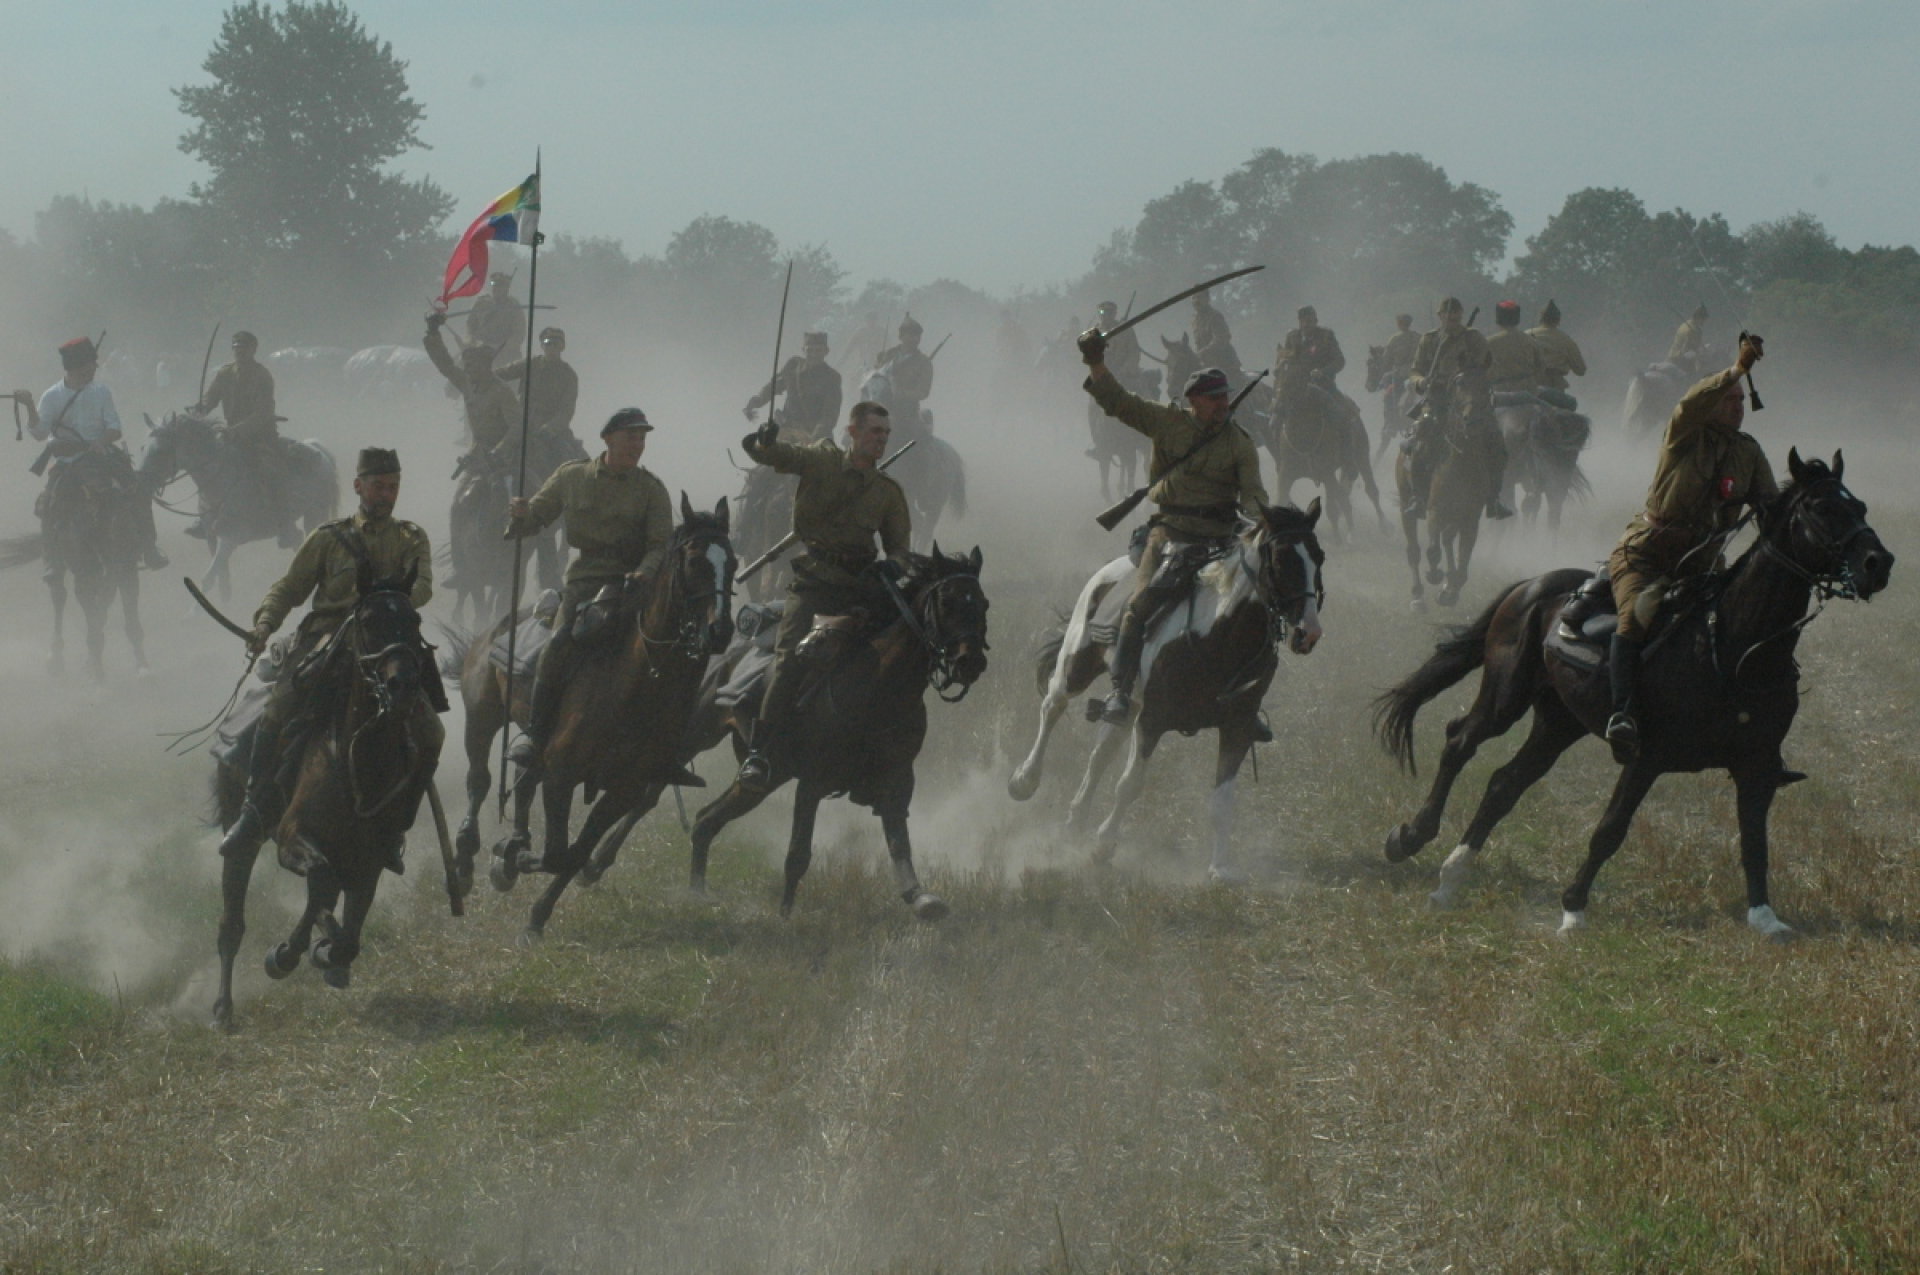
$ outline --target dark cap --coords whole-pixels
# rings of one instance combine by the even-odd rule
[[[1554,300],[1550,299],[1546,306],[1541,312],[1540,317],[1543,323],[1550,325],[1558,324],[1562,318],[1562,314]]]
[[[1098,311],[1103,314],[1110,313],[1117,313],[1118,308],[1115,302],[1111,301],[1101,301],[1098,306]]]
[[[600,431],[600,437],[605,438],[617,431],[650,431],[654,428],[649,422],[644,411],[637,407],[625,407],[612,414]]]
[[[554,326],[549,326],[542,329],[539,335],[542,343],[553,337],[563,341],[567,338],[562,328]]]
[[[803,334],[803,346],[812,345],[819,345],[824,346],[828,344],[828,334],[823,331],[808,331]]]
[[[1504,300],[1497,303],[1495,307],[1495,319],[1496,325],[1510,327],[1518,325],[1521,315],[1521,308],[1518,302],[1513,300]]]
[[[922,325],[908,313],[899,326],[899,331],[902,335],[909,333],[919,334],[923,332]]]
[[[511,283],[513,277],[511,273],[500,271],[495,271],[490,274],[489,278],[490,282],[502,282]]]
[[[1398,326],[1410,326],[1413,321],[1413,316],[1409,313],[1402,313],[1395,316],[1395,321]]]
[[[85,337],[79,337],[64,343],[58,348],[64,369],[73,369],[86,366],[97,362],[97,352],[92,340]]]
[[[1297,318],[1304,320],[1307,319],[1314,319],[1317,323],[1317,310],[1311,305],[1301,306],[1297,311]]]
[[[1224,372],[1217,368],[1205,368],[1191,374],[1184,385],[1183,394],[1189,396],[1223,396],[1229,393],[1227,378]]]
[[[377,447],[367,447],[360,450],[356,470],[356,476],[361,478],[401,473],[401,469],[396,450]]]
[[[239,330],[233,333],[230,344],[235,345],[244,344],[257,347],[258,343],[257,337],[249,331]]]
[[[1697,321],[1702,321],[1709,317],[1709,312],[1703,300],[1693,313],[1691,317]]]
[[[1456,297],[1449,296],[1443,299],[1437,307],[1436,314],[1442,315],[1463,313],[1464,307],[1461,301]]]

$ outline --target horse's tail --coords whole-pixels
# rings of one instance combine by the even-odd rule
[[[947,448],[952,481],[950,492],[950,502],[955,517],[965,517],[967,513],[966,471],[964,462],[958,451],[949,444]]]
[[[443,676],[453,679],[457,682],[461,675],[467,657],[478,635],[468,630],[441,623],[439,627],[444,640],[441,650],[440,669]]]
[[[45,552],[45,536],[39,532],[27,535],[0,539],[0,570],[18,567],[42,560]]]
[[[1413,737],[1414,720],[1421,707],[1468,676],[1483,664],[1486,641],[1496,613],[1517,585],[1503,590],[1472,624],[1452,629],[1436,646],[1433,655],[1405,679],[1374,701],[1374,730],[1382,746],[1408,773],[1417,773]]]
[[[1044,634],[1036,651],[1036,667],[1037,689],[1042,696],[1046,695],[1065,642],[1066,632],[1065,627],[1057,627]]]

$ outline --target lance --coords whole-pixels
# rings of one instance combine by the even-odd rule
[[[1265,269],[1263,264],[1238,269],[1190,287],[1144,310],[1138,315],[1121,322],[1102,335],[1110,339],[1179,302],[1224,283]]]
[[[205,353],[196,400],[196,405],[204,401],[207,375],[210,364],[211,356],[221,324],[217,320],[211,332]]]
[[[737,573],[736,578],[739,582],[744,582],[782,555],[799,540],[797,532],[791,531],[768,550],[748,564]],[[918,445],[921,439],[913,439],[877,465],[875,471],[883,471]]]
[[[538,250],[545,237],[537,228],[531,237],[530,272],[525,347],[521,381],[522,414],[516,475],[511,495],[518,497],[524,494],[530,427],[531,381],[534,352],[534,303],[537,297],[537,274]],[[509,723],[513,709],[513,695],[517,658],[518,613],[521,602],[524,538],[515,536],[508,625],[505,701]],[[505,818],[509,788],[513,786],[507,782],[510,730],[502,729],[501,737],[499,816]],[[537,147],[534,186],[536,202],[532,211],[537,212],[542,173],[541,151]]]

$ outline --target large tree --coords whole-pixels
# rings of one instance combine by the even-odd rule
[[[181,149],[207,163],[212,175],[191,192],[234,242],[262,254],[345,245],[359,258],[393,259],[436,229],[453,207],[449,196],[429,180],[410,181],[384,169],[390,161],[424,144],[417,134],[425,110],[409,95],[405,64],[342,3],[290,1],[280,10],[252,0],[227,9],[217,40],[202,65],[213,82],[174,89],[181,110],[196,123],[180,140]]]

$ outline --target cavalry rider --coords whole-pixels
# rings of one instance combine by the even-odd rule
[[[1665,360],[1680,368],[1689,375],[1699,375],[1705,340],[1705,324],[1709,314],[1703,301],[1689,317],[1677,327]]]
[[[287,797],[280,784],[282,736],[288,724],[299,717],[314,687],[301,666],[335,634],[357,606],[362,562],[374,581],[397,581],[413,575],[410,599],[416,609],[424,607],[433,593],[433,553],[426,533],[416,524],[392,517],[402,478],[396,451],[370,446],[360,452],[353,486],[360,506],[353,516],[329,522],[311,531],[296,552],[287,573],[269,589],[255,614],[246,648],[257,657],[291,611],[312,596],[312,607],[298,626],[295,639],[278,661],[280,671],[255,727],[243,808],[219,847],[222,856],[252,856],[278,821]],[[426,687],[437,712],[447,711],[446,694],[431,660],[425,660]],[[399,838],[387,850],[390,867],[399,872]]]
[[[1573,410],[1578,405],[1570,393],[1569,375],[1584,376],[1587,370],[1583,355],[1576,341],[1560,328],[1562,313],[1551,298],[1539,316],[1539,325],[1526,333],[1542,350],[1544,367],[1539,385],[1546,400],[1567,410]]]
[[[1319,325],[1315,308],[1308,304],[1297,311],[1297,327],[1287,333],[1276,352],[1276,386],[1283,410],[1290,414],[1310,407],[1319,410],[1323,419],[1329,418],[1326,398],[1339,396],[1334,377],[1345,367],[1345,358],[1333,330]]]
[[[531,537],[562,518],[569,543],[576,555],[566,571],[562,605],[554,621],[552,637],[541,652],[534,681],[529,725],[509,758],[528,770],[538,770],[557,718],[570,667],[579,615],[606,590],[609,607],[628,583],[644,587],[659,573],[673,529],[672,505],[664,482],[640,464],[652,427],[642,409],[628,406],[612,414],[600,432],[605,449],[597,459],[572,461],[557,468],[531,499],[520,497],[509,501],[507,538]]]
[[[1407,312],[1395,316],[1396,331],[1382,347],[1388,376],[1403,384],[1411,373],[1421,334],[1412,330],[1413,316]]]
[[[1244,380],[1245,376],[1239,355],[1232,342],[1230,328],[1224,315],[1212,305],[1207,291],[1194,295],[1191,329],[1191,345],[1202,366],[1219,369],[1232,380]]]
[[[1142,387],[1142,353],[1136,331],[1130,327],[1109,339],[1106,350],[1106,363],[1111,374],[1121,387],[1137,393]],[[1102,447],[1107,441],[1103,436],[1105,414],[1096,403],[1090,400],[1087,409],[1089,427],[1095,447],[1086,454],[1097,459],[1102,455]],[[1102,332],[1108,332],[1120,322],[1118,306],[1110,300],[1099,303],[1095,325]],[[1078,338],[1076,330],[1069,334],[1071,338]]]
[[[525,339],[526,315],[519,300],[511,295],[512,274],[494,271],[489,278],[489,292],[477,299],[467,317],[466,326],[468,344],[487,347],[495,360],[522,346]]]
[[[290,546],[298,540],[293,500],[289,499],[291,468],[277,427],[282,418],[276,414],[275,385],[271,371],[257,359],[258,340],[250,331],[236,331],[229,344],[235,360],[219,369],[201,400],[188,410],[201,419],[220,409],[225,422],[224,438],[233,445],[263,483],[266,507],[275,511],[280,521],[280,536],[283,546]],[[205,538],[209,535],[204,515],[187,528],[188,535]]]
[[[843,395],[841,374],[825,362],[830,346],[824,330],[804,333],[802,354],[789,359],[775,379],[749,399],[743,413],[750,422],[760,406],[769,405],[777,394],[786,395],[779,412],[779,424],[788,435],[806,443],[829,437],[839,418]]]
[[[571,430],[579,393],[579,379],[575,368],[565,361],[566,337],[562,329],[550,325],[539,334],[540,352],[531,361],[515,360],[497,368],[494,374],[518,395],[525,385],[524,417],[528,425],[528,480],[536,489],[560,466],[570,461],[588,459],[586,450]],[[534,543],[541,587],[554,588],[561,584],[561,558],[553,536],[540,536]]]
[[[758,463],[800,478],[794,498],[793,530],[807,552],[796,560],[760,709],[750,733],[749,750],[735,781],[747,792],[766,792],[772,783],[771,751],[794,707],[801,679],[793,668],[793,653],[819,616],[848,614],[859,609],[888,615],[891,601],[877,576],[896,582],[904,573],[911,537],[911,517],[905,494],[897,482],[877,469],[892,436],[889,412],[879,404],[864,400],[851,409],[848,426],[849,446],[843,453],[829,438],[804,446],[778,441],[778,428],[771,421],[742,440],[746,454]],[[881,542],[878,556],[873,545],[876,534]]]
[[[1490,393],[1533,395],[1545,374],[1545,358],[1540,346],[1527,334],[1520,330],[1521,307],[1517,301],[1503,300],[1495,306],[1496,333],[1487,340],[1489,359],[1487,375]]]
[[[874,367],[887,369],[891,393],[890,418],[907,438],[918,438],[926,432],[920,406],[933,389],[934,367],[932,358],[920,350],[923,328],[909,313],[898,327],[899,343],[879,353]]]
[[[1121,388],[1105,364],[1106,340],[1097,327],[1083,334],[1077,344],[1090,371],[1083,387],[1110,416],[1147,437],[1152,445],[1150,498],[1157,506],[1120,624],[1111,669],[1111,692],[1102,709],[1102,720],[1118,725],[1131,720],[1132,693],[1139,674],[1148,621],[1162,604],[1188,590],[1197,555],[1179,552],[1193,545],[1215,550],[1234,534],[1239,514],[1261,518],[1268,502],[1254,441],[1229,420],[1231,404],[1226,374],[1214,367],[1195,372],[1183,386],[1187,407],[1152,402]]]
[[[448,350],[442,333],[448,317],[442,312],[429,313],[423,345],[435,367],[462,397],[471,450],[460,466],[471,473],[480,469],[483,458],[504,462],[504,444],[516,437],[523,410],[513,387],[499,378],[494,369],[495,348],[476,344],[465,345],[457,364]]]
[[[1489,468],[1486,502],[1486,516],[1495,519],[1511,518],[1513,511],[1498,499],[1504,489],[1507,450],[1492,411],[1488,372],[1491,357],[1486,337],[1462,321],[1463,305],[1457,298],[1446,297],[1437,308],[1438,326],[1422,335],[1414,359],[1415,370],[1408,383],[1411,391],[1425,395],[1420,415],[1403,445],[1411,457],[1413,492],[1407,512],[1415,518],[1425,516],[1428,493],[1449,426],[1459,426],[1482,448]]]
[[[49,443],[33,469],[37,474],[50,457],[55,464],[48,485],[75,458],[89,454],[105,467],[129,502],[134,525],[142,541],[142,566],[152,571],[165,567],[169,560],[159,551],[150,495],[141,489],[126,450],[122,447],[123,431],[109,387],[97,380],[98,354],[94,342],[82,336],[59,346],[64,376],[36,400],[29,390],[16,390],[12,398],[28,410],[28,428],[34,438]]]
[[[1734,366],[1700,381],[1688,391],[1670,417],[1644,511],[1633,518],[1608,560],[1608,568],[1618,619],[1609,654],[1613,712],[1604,734],[1623,762],[1637,751],[1641,738],[1634,708],[1639,657],[1660,602],[1675,582],[1714,569],[1725,541],[1739,524],[1744,507],[1762,505],[1778,494],[1776,479],[1759,441],[1741,429],[1746,409],[1745,375],[1763,355],[1763,340],[1750,334],[1742,341]]]

